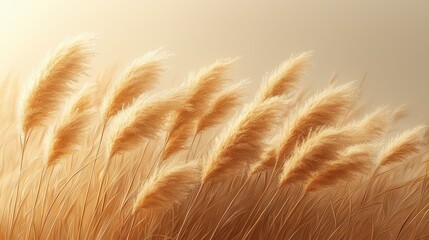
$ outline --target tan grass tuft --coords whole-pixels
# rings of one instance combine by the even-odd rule
[[[60,159],[77,152],[80,145],[84,143],[83,137],[90,123],[90,118],[93,112],[93,103],[94,87],[84,87],[77,95],[68,102],[65,108],[65,113],[59,121],[57,125],[49,129],[46,141],[46,165],[51,166],[57,163]]]
[[[409,114],[409,109],[407,105],[403,104],[403,105],[398,106],[394,111],[392,115],[394,116],[392,118],[394,123],[398,122],[403,119],[407,117]]]
[[[184,200],[187,196],[195,187],[199,182],[201,170],[200,165],[195,161],[184,164],[180,163],[168,164],[160,169],[159,171],[146,180],[138,194],[133,207],[133,213],[135,213],[142,209],[162,208],[166,208],[177,202]]]
[[[271,74],[263,83],[263,85],[260,90],[256,99],[256,100],[261,102],[266,100],[271,97],[285,95],[295,88],[299,78],[310,63],[311,52],[305,52],[295,57],[293,56],[283,63],[274,71]]]
[[[242,81],[229,87],[218,95],[211,105],[209,110],[202,116],[199,122],[197,129],[197,133],[205,130],[222,122],[240,103],[243,97],[244,93],[244,89],[248,82],[246,81]]]
[[[259,160],[265,145],[264,142],[267,135],[279,122],[287,102],[284,97],[274,97],[256,105],[251,104],[236,118],[234,123],[227,129],[224,132],[217,140],[203,167],[202,182],[218,178],[232,172],[235,172],[252,163]]]
[[[310,134],[307,140],[295,148],[292,155],[289,160],[284,166],[280,178],[280,185],[282,185],[299,181],[304,181],[311,177],[311,174],[317,171],[333,161],[339,159],[341,151],[343,151],[346,147],[361,141],[362,137],[366,133],[359,129],[351,125],[340,128],[332,128],[334,127],[323,128]]]
[[[110,118],[116,114],[122,109],[130,105],[138,96],[154,87],[158,80],[159,76],[164,69],[163,64],[164,60],[168,57],[167,53],[156,50],[146,54],[141,58],[136,60],[122,73],[121,77],[116,80],[112,89],[103,103],[103,122],[107,122]]]
[[[308,182],[305,187],[305,191],[314,191],[319,190],[325,187],[332,186],[342,181],[352,181],[356,174],[357,173],[361,173],[363,174],[368,173],[374,164],[372,161],[375,155],[375,150],[373,146],[369,144],[359,144],[347,148],[341,155],[340,159],[333,162],[329,164],[320,170],[315,173]]]
[[[122,111],[116,116],[112,122],[112,126],[109,138],[109,157],[113,157],[115,155],[137,147],[140,141],[146,138],[155,138],[161,132],[159,131],[166,128],[166,122],[168,118],[173,111],[183,109],[185,106],[185,95],[178,90],[174,90],[166,93],[150,95],[145,95],[136,100],[132,106]]]
[[[390,121],[390,117],[388,109],[385,105],[377,109],[371,113],[366,115],[363,119],[356,122],[350,124],[360,129],[365,132],[363,136],[362,142],[373,141],[387,133],[391,129]]]
[[[42,65],[40,69],[25,86],[23,89],[18,109],[19,123],[19,130],[26,135],[32,129],[44,125],[51,115],[60,109],[60,104],[64,99],[72,90],[72,86],[77,80],[80,75],[84,74],[90,55],[88,48],[90,43],[90,37],[80,37],[66,42],[51,54]]]
[[[275,166],[275,164],[277,161],[278,153],[276,148],[271,145],[270,145],[267,150],[266,149],[262,155],[261,160],[262,161],[257,162],[251,166],[249,173],[249,177],[250,176],[256,173],[265,171]],[[273,145],[276,142],[272,142]]]
[[[427,128],[422,125],[414,128],[410,130],[406,131],[392,139],[392,140],[388,142],[386,146],[380,151],[379,160],[379,165],[388,165],[403,161],[407,157],[411,154],[419,152],[419,147],[421,147],[425,142],[423,137]]]
[[[276,160],[280,160],[279,167],[281,167],[291,154],[296,144],[300,143],[307,138],[311,131],[319,127],[324,126],[334,125],[343,118],[357,97],[357,89],[351,83],[335,87],[329,87],[325,90],[316,94],[301,107],[297,108],[294,113],[290,116],[283,135],[278,144],[275,144],[265,151],[269,152],[268,157],[263,159],[252,167],[253,171],[257,172],[271,168],[275,166]],[[272,152],[277,152],[277,158],[272,157]]]
[[[201,115],[208,109],[211,102],[216,93],[219,92],[223,85],[229,80],[225,75],[235,61],[235,59],[222,59],[224,60],[219,60],[210,66],[202,69],[196,73],[191,73],[187,82],[188,98],[186,103],[190,108],[178,112],[173,118],[167,143],[162,156],[162,160],[166,160],[174,154],[182,150],[187,148],[187,144],[190,137],[195,134],[197,126],[197,122]]]

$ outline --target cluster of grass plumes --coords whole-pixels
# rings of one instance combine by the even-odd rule
[[[333,81],[323,90],[305,94],[299,82],[310,64],[311,54],[305,53],[289,58],[263,80],[260,89],[252,99],[246,88],[248,82],[235,80],[229,72],[237,63],[236,58],[223,59],[190,74],[180,87],[159,91],[154,89],[165,69],[165,62],[169,54],[159,50],[153,51],[134,61],[120,74],[110,71],[98,80],[81,87],[91,53],[91,37],[80,37],[68,42],[53,52],[21,89],[19,84],[1,83],[8,93],[22,92],[17,99],[14,94],[4,94],[0,98],[3,113],[1,131],[0,194],[0,239],[313,239],[426,239],[429,235],[427,224],[429,220],[428,156],[426,126],[419,126],[391,137],[398,121],[405,116],[405,108],[390,109],[384,105],[365,115],[358,109],[361,105],[359,83],[338,84]]]

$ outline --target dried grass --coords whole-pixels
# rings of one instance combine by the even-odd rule
[[[91,122],[91,113],[93,112],[92,99],[94,91],[93,87],[88,86],[83,88],[79,94],[78,94],[66,104],[65,112],[57,125],[49,130],[46,139],[46,165],[51,166],[58,162],[59,159],[71,154],[75,153],[79,150],[79,146],[83,144],[84,135]]]
[[[36,75],[23,85],[7,83],[0,85],[10,93],[0,95],[2,124],[0,128],[0,191],[6,194],[0,194],[0,239],[314,239],[424,239],[428,237],[429,168],[426,127],[421,126],[408,130],[387,142],[383,147],[381,143],[396,129],[394,125],[406,115],[403,106],[391,112],[385,106],[365,115],[366,108],[358,98],[361,90],[352,83],[336,86],[333,79],[330,86],[308,98],[305,90],[297,84],[310,62],[308,53],[293,57],[267,77],[253,100],[242,109],[244,82],[233,83],[226,75],[235,59],[221,60],[190,76],[182,87],[160,93],[150,93],[164,68],[165,53],[158,51],[152,52],[135,62],[111,83],[112,71],[98,81],[97,88],[84,89],[76,95],[77,79],[83,78],[90,54],[88,38],[81,38],[65,44],[52,54]],[[15,103],[14,92],[22,91],[22,98],[17,103],[18,119],[10,117]],[[197,133],[199,138],[195,145],[188,143]],[[234,109],[241,110],[229,121]],[[176,154],[189,148],[188,155]],[[108,138],[103,142],[104,129]],[[279,184],[270,184],[280,178]]]
[[[40,68],[27,83],[22,90],[21,97],[18,109],[19,121],[19,129],[26,134],[33,128],[44,125],[50,116],[55,112],[59,110],[61,104],[66,96],[72,92],[72,86],[85,71],[90,55],[88,47],[90,43],[90,38],[86,37],[79,37],[66,42],[52,53],[44,62]]]

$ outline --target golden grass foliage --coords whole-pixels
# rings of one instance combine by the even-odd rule
[[[145,209],[168,207],[177,202],[185,199],[187,195],[191,192],[198,181],[200,177],[200,168],[198,162],[193,162],[185,164],[180,163],[170,164],[164,167],[145,182],[136,199],[134,204],[133,211],[134,213],[140,209],[147,208]]]
[[[89,37],[80,37],[65,43],[50,55],[40,68],[22,87],[10,76],[0,84],[7,94],[0,96],[2,106],[0,181],[0,239],[427,239],[429,235],[428,134],[423,125],[412,128],[388,140],[398,129],[397,122],[406,116],[406,107],[400,106],[392,111],[383,105],[365,115],[360,95],[361,88],[355,83],[338,84],[335,77],[324,90],[312,94],[300,86],[301,77],[310,65],[310,53],[292,56],[263,80],[261,88],[248,103],[247,81],[234,81],[228,73],[237,59],[222,59],[207,67],[191,73],[181,86],[156,92],[154,88],[165,68],[166,53],[160,50],[153,51],[136,60],[117,76],[111,69],[92,82],[80,88],[91,53]],[[20,92],[20,98],[16,101],[15,95]]]
[[[42,125],[52,113],[60,108],[60,104],[64,99],[65,95],[69,94],[72,90],[72,84],[77,81],[77,77],[83,74],[90,55],[88,49],[89,39],[85,37],[80,37],[65,43],[50,55],[31,79],[26,84],[22,91],[20,106],[18,107],[19,119],[19,127],[25,135],[33,128]]]
[[[91,108],[93,93],[93,89],[90,87],[84,87],[79,94],[77,94],[71,101],[70,99],[65,108],[65,112],[58,122],[58,125],[50,129],[46,138],[47,149],[46,160],[47,165],[53,165],[62,157],[64,157],[68,154],[76,153],[77,147],[81,144],[81,140],[84,136],[85,131],[90,123]]]

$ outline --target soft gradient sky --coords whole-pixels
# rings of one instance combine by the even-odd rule
[[[307,86],[321,87],[326,83],[334,71],[338,72],[340,82],[360,79],[367,72],[364,96],[372,106],[385,103],[394,106],[407,102],[411,107],[412,123],[429,122],[429,111],[427,107],[429,79],[429,2],[425,0],[415,1],[383,0],[346,1],[338,0],[314,1],[271,1],[227,0],[207,1],[187,0],[173,1],[157,0],[150,1],[72,0],[68,1],[50,0],[0,0],[0,78],[11,72],[25,78],[47,51],[65,39],[83,32],[93,32],[101,34],[95,45],[97,54],[91,65],[90,77],[95,77],[107,67],[117,63],[120,67],[150,50],[162,47],[175,55],[168,62],[170,69],[164,77],[164,82],[181,81],[188,71],[211,63],[219,57],[241,56],[233,75],[239,78],[251,79],[253,90],[257,87],[263,76],[292,54],[314,49],[313,66],[304,79]]]

